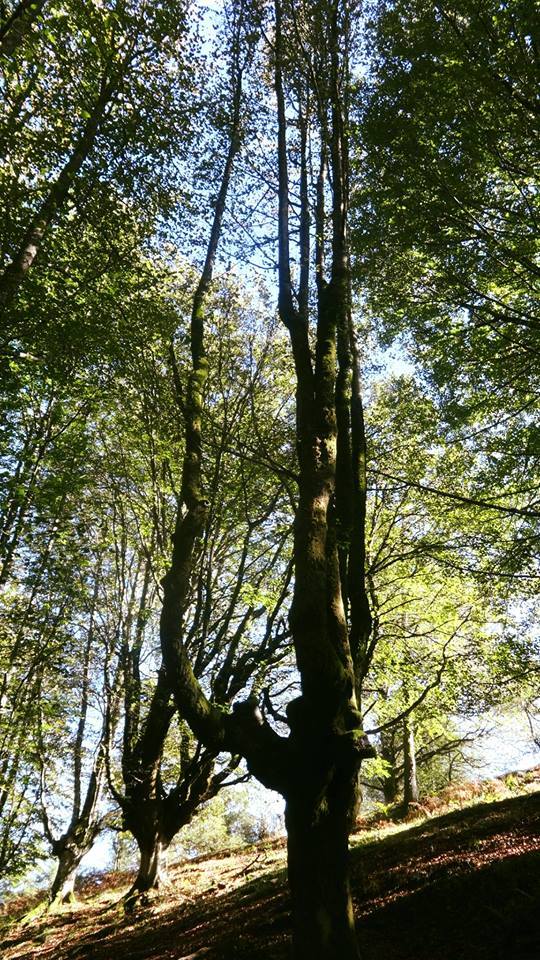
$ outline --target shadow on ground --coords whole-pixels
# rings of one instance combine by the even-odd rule
[[[456,811],[391,836],[363,841],[353,850],[353,882],[363,960],[540,960],[540,792],[530,795]],[[126,918],[119,909],[82,905],[79,910],[34,922],[24,933],[20,930],[3,944],[5,960],[157,960],[255,960],[284,960],[288,957],[289,909],[284,870],[247,882],[231,892],[217,890],[181,904],[163,899]]]

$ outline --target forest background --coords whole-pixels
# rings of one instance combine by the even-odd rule
[[[337,294],[337,250],[347,270],[347,336],[337,343],[336,413],[343,370],[352,385],[351,446],[360,402],[363,424],[352,477],[362,532],[330,496],[328,507],[355,659],[355,710],[377,754],[362,765],[363,790],[383,804],[406,806],[464,774],[497,717],[523,717],[532,747],[538,744],[538,322],[539,17],[531,3],[397,1],[363,6],[344,0],[269,4],[240,0],[219,4],[24,0],[2,10],[1,244],[1,348],[0,883],[8,891],[46,855],[55,859],[52,899],[70,897],[79,864],[103,829],[132,839],[140,863],[133,896],[160,883],[164,853],[202,808],[216,817],[215,842],[235,831],[251,837],[262,829],[234,795],[250,771],[271,787],[282,776],[262,769],[261,745],[241,718],[245,704],[282,740],[297,720],[285,707],[317,688],[288,612],[299,583],[298,518],[302,471],[300,327],[321,369],[325,296]],[[165,638],[171,576],[181,576],[182,649],[202,696],[176,690],[172,675],[186,675],[184,662]],[[220,739],[209,703],[239,719]],[[189,552],[179,559],[180,526],[195,517]],[[369,630],[354,619],[369,610]],[[293,810],[290,784],[281,790]]]

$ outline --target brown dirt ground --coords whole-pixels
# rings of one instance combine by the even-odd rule
[[[353,886],[363,960],[540,960],[540,791],[524,796],[481,804],[440,816],[404,830],[380,835],[358,834],[352,854]],[[111,878],[83,885],[80,904],[5,931],[1,951],[3,960],[204,960],[284,960],[288,955],[290,916],[284,864],[284,843],[275,841],[241,851],[176,866],[171,872],[171,885],[148,904],[127,917],[117,904],[130,878]]]

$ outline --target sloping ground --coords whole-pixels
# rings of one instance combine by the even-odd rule
[[[528,795],[469,807],[387,835],[358,834],[352,855],[354,890],[363,960],[540,960],[540,791]],[[126,886],[89,895],[78,907],[34,921],[24,929],[14,928],[1,947],[3,960],[148,960],[251,960],[256,957],[283,960],[288,956],[289,911],[282,844],[275,842],[233,854],[179,866],[174,872],[170,889],[148,906],[126,918],[116,902]]]
[[[437,818],[404,833],[367,844],[354,852],[354,885],[356,892],[364,888],[364,897],[357,901],[358,927],[364,947],[365,960],[491,960],[540,960],[540,792],[531,795],[478,805]]]

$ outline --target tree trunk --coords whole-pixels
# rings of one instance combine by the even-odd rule
[[[384,780],[382,785],[384,801],[387,804],[395,804],[398,799],[398,785],[395,772],[392,769]]]
[[[101,823],[95,814],[102,792],[105,757],[103,739],[99,746],[99,751],[89,778],[85,799],[82,810],[74,809],[71,823],[63,835],[57,839],[53,837],[49,819],[41,796],[44,832],[51,845],[52,852],[58,859],[57,872],[50,891],[50,901],[64,903],[75,899],[73,889],[76,872],[84,856],[90,851],[101,828]]]
[[[66,200],[80,170],[93,148],[107,106],[113,97],[119,79],[117,75],[113,81],[102,78],[99,95],[68,160],[51,186],[39,209],[34,213],[17,252],[0,277],[0,312],[11,304],[34,262],[44,238]]]
[[[134,901],[138,896],[160,888],[166,880],[166,868],[163,855],[168,847],[158,835],[147,835],[143,837],[136,837],[140,853],[140,858],[137,876],[126,897],[127,902]]]
[[[75,901],[74,887],[77,871],[81,861],[87,850],[71,845],[64,845],[57,854],[58,862],[56,874],[51,888],[49,898],[51,903],[66,904]]]
[[[353,907],[350,889],[348,837],[356,807],[358,778],[356,764],[353,770],[334,769],[322,789],[307,794],[301,784],[287,800],[285,816],[288,836],[288,873],[293,905],[293,957],[299,960],[360,960],[356,939]]]
[[[398,800],[398,780],[396,768],[396,755],[393,732],[384,731],[381,735],[380,756],[389,764],[389,769],[387,774],[382,781],[382,787],[385,804],[395,804]]]
[[[413,724],[407,716],[404,721],[403,732],[404,769],[403,778],[404,776],[403,799],[405,810],[412,803],[418,802],[419,795],[416,770],[416,756]]]

